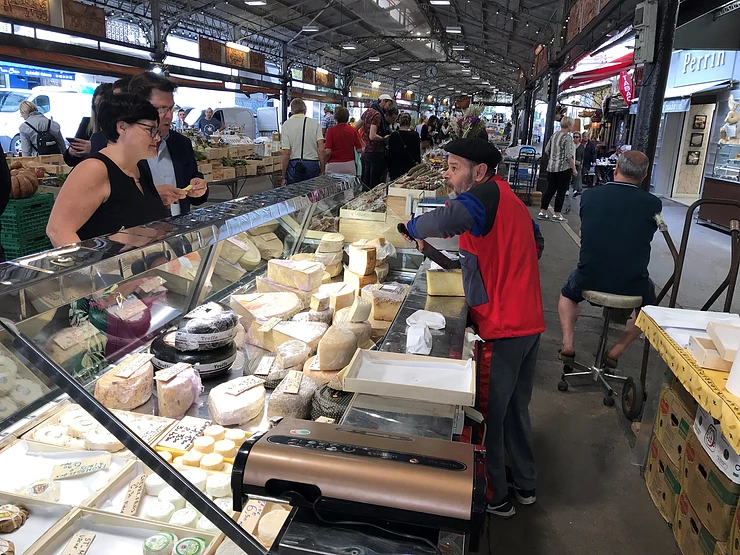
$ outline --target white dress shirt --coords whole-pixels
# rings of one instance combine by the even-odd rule
[[[177,187],[174,167],[171,156],[168,149],[165,136],[161,141],[159,145],[158,155],[147,160],[150,168],[155,186],[167,184]],[[175,203],[171,205],[171,212],[173,216],[179,215],[181,211],[179,203]]]

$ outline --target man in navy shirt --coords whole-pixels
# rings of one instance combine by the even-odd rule
[[[200,119],[198,123],[198,126],[202,133],[208,137],[210,137],[214,133],[224,128],[224,126],[219,119],[214,117],[214,111],[210,108],[205,109],[205,117]]]
[[[590,290],[614,294],[642,296],[643,306],[655,303],[656,294],[648,273],[652,240],[657,227],[655,216],[662,211],[662,202],[648,191],[649,185],[643,186],[650,162],[643,153],[633,150],[622,153],[617,162],[614,181],[583,192],[580,204],[581,230],[581,247],[578,265],[573,271],[562,289],[558,307],[563,337],[561,359],[574,358],[574,332],[578,314],[578,303],[584,300],[581,291]],[[642,333],[635,325],[636,312],[634,312],[620,339],[607,353],[607,366],[616,367],[617,361],[629,344]]]

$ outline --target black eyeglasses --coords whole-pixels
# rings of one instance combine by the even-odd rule
[[[148,130],[152,139],[160,135],[160,130],[159,132],[158,126],[154,126],[146,124],[139,122],[134,122],[135,124],[140,126]]]

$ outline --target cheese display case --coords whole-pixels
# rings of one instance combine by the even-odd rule
[[[351,176],[322,177],[213,206],[63,248],[0,264],[0,460],[25,471],[0,483],[0,493],[20,516],[9,520],[21,526],[0,527],[0,542],[15,542],[16,552],[61,552],[73,542],[91,542],[88,554],[108,552],[116,545],[131,552],[136,544],[145,553],[165,553],[182,543],[188,553],[219,553],[225,538],[249,553],[264,553],[291,514],[289,506],[262,501],[256,515],[231,498],[230,475],[239,446],[255,432],[266,431],[272,418],[340,419],[353,394],[333,389],[331,382],[359,348],[369,348],[385,334],[413,278],[421,258],[400,252],[381,236],[348,248],[337,227],[341,209],[361,193],[361,183]],[[395,268],[389,275],[388,260],[393,256]],[[388,280],[391,293],[380,292]]]

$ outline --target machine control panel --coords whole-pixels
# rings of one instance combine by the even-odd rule
[[[374,448],[346,443],[323,441],[319,439],[310,439],[306,437],[276,435],[268,437],[267,442],[296,448],[323,451],[329,454],[340,454],[354,456],[375,458],[408,464],[424,466],[453,471],[464,471],[467,467],[464,463],[455,460],[438,458],[391,450]]]

